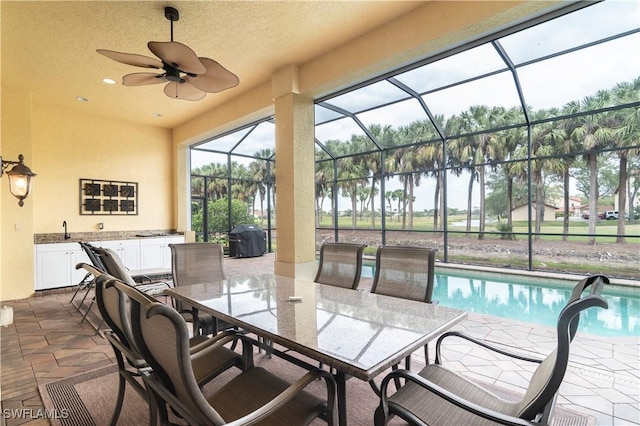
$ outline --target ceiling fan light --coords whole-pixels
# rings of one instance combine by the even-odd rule
[[[166,76],[166,79],[172,82],[182,82],[184,81],[181,76],[179,71],[175,68],[173,68],[166,64],[164,68],[166,72],[165,78]]]
[[[164,91],[167,96],[175,99],[179,99],[193,101],[197,101],[202,99],[206,96],[206,92],[200,90],[191,84],[187,80],[183,84],[176,82],[170,82],[165,86]]]

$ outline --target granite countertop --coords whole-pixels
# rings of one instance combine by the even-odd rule
[[[135,231],[77,232],[69,232],[70,238],[65,240],[64,233],[50,233],[34,234],[34,244],[63,243],[72,243],[92,241],[99,241],[120,240],[146,238],[164,237],[184,235],[174,230],[138,230]]]

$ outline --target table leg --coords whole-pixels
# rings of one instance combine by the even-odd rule
[[[344,372],[339,371],[335,374],[337,393],[338,422],[339,426],[347,426],[348,422],[347,421],[346,391],[346,376]]]

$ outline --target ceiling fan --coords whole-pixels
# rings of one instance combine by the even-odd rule
[[[128,65],[163,70],[161,74],[146,72],[128,74],[123,77],[122,84],[126,86],[136,86],[167,83],[164,88],[164,93],[171,98],[196,101],[204,98],[207,92],[216,93],[239,85],[239,78],[214,60],[204,57],[198,57],[192,49],[181,43],[173,41],[173,22],[179,20],[179,11],[172,7],[165,7],[165,18],[171,22],[171,42],[150,41],[147,48],[161,60],[142,55],[125,53],[102,49],[97,49],[97,52],[111,59]]]

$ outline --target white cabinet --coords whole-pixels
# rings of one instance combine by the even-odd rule
[[[75,265],[80,262],[91,263],[88,257],[78,243],[48,243],[48,244],[35,244],[35,274],[36,278],[35,289],[40,290],[77,285],[87,273],[84,269],[76,270]],[[166,269],[171,269],[171,256],[169,244],[184,243],[185,236],[174,236],[121,240],[116,240],[92,242],[93,246],[113,249],[121,259],[126,268],[133,271],[143,269],[161,268]]]
[[[96,243],[99,247],[112,249],[120,258],[125,267],[130,270],[134,270],[141,269],[140,262],[140,239],[132,239],[130,240],[121,240],[101,241]]]
[[[141,264],[140,269],[149,269],[156,268],[171,269],[171,256],[169,244],[175,244],[184,243],[184,236],[177,236],[175,237],[166,237],[142,239],[140,241],[140,248]]]
[[[85,276],[86,272],[84,269],[78,270],[75,269],[76,264],[80,262],[91,262],[78,243],[60,243],[58,244],[42,244],[36,245],[36,283],[35,290],[41,290],[76,285]]]

